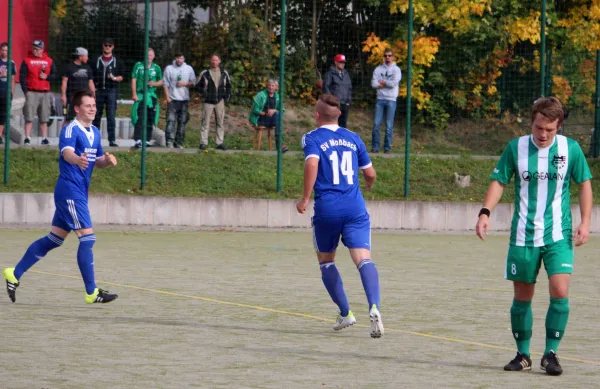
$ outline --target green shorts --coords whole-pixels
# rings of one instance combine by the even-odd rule
[[[527,283],[535,283],[540,269],[541,263],[543,261],[548,277],[557,274],[571,274],[573,269],[574,255],[572,241],[564,239],[541,247],[529,247],[510,245],[507,256],[505,278],[512,281],[519,281]]]

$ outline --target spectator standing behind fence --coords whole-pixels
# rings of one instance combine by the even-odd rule
[[[373,73],[372,83],[372,87],[377,89],[377,100],[375,109],[374,126],[372,132],[372,153],[378,153],[380,148],[380,127],[385,117],[385,122],[386,128],[384,144],[384,152],[387,153],[391,152],[394,121],[399,85],[402,75],[401,71],[394,61],[394,56],[391,49],[386,49],[384,53],[384,63],[376,68]]]
[[[113,55],[114,45],[114,41],[110,38],[106,38],[103,43],[102,53],[92,64],[94,75],[94,79],[96,90],[96,99],[97,109],[95,118],[93,124],[96,128],[101,128],[101,119],[106,105],[107,128],[108,138],[110,147],[117,147],[116,138],[116,122],[115,122],[119,83],[123,81],[125,72],[124,62]]]
[[[131,87],[132,91],[132,98],[135,102],[132,108],[131,117],[132,124],[135,126],[134,137],[136,148],[142,148],[142,125],[143,105],[138,94],[142,95],[146,102],[147,116],[147,129],[146,146],[151,147],[150,142],[154,126],[158,124],[159,112],[157,89],[163,85],[163,77],[161,67],[154,63],[155,53],[153,49],[149,48],[147,53],[148,57],[148,86],[146,96],[143,96],[144,88],[144,62],[137,62],[134,66],[132,73]]]
[[[85,91],[88,90],[95,93],[95,87],[93,79],[93,70],[87,65],[88,61],[88,52],[86,48],[78,47],[73,54],[75,58],[74,61],[67,66],[62,77],[61,94],[61,99],[63,107],[67,107],[67,114],[65,120],[65,125],[74,119],[75,113],[71,100],[75,93],[76,92],[81,90]]]
[[[196,78],[195,73],[192,67],[185,63],[185,56],[181,53],[176,53],[174,62],[165,68],[163,79],[163,86],[167,103],[166,147],[182,148],[185,137],[185,127],[190,118],[188,110],[188,105],[190,98],[189,87],[193,87],[196,82]],[[177,124],[177,130],[175,136],[173,134],[176,122]]]
[[[8,58],[8,43],[5,42],[0,45],[0,145],[4,143],[2,137],[4,130],[4,126],[7,119],[10,120],[10,113],[6,113],[6,94],[8,90],[8,73],[9,69]],[[11,99],[14,94],[16,78],[15,76],[16,72],[16,66],[13,60],[10,67],[12,72],[11,95]]]
[[[327,94],[332,94],[338,97],[340,101],[341,114],[338,120],[338,124],[340,127],[347,128],[347,122],[352,96],[352,84],[350,76],[348,72],[345,68],[346,59],[343,54],[339,54],[334,57],[334,63],[326,73],[323,85],[323,92]]]
[[[39,126],[42,138],[42,145],[50,145],[47,136],[52,100],[52,94],[50,90],[50,81],[56,80],[57,74],[56,66],[44,50],[44,42],[41,40],[35,40],[32,44],[32,49],[22,63],[20,69],[19,74],[21,86],[26,98],[25,104],[23,108],[23,112],[25,117],[25,134],[26,138],[24,142],[27,146],[31,144],[30,137],[34,119],[37,115],[39,119]]]
[[[277,80],[270,78],[267,82],[267,88],[257,93],[253,100],[253,107],[248,121],[255,126],[256,133],[255,148],[260,151],[260,139],[262,135],[262,130],[267,128],[268,134],[268,149],[271,150],[272,148],[271,129],[275,128],[275,135],[278,136],[280,131],[279,122],[279,118],[280,112],[278,111],[280,98],[277,92],[279,85]],[[287,152],[288,148],[282,144],[282,152]]]
[[[204,99],[201,135],[199,150],[205,150],[208,146],[208,135],[210,122],[213,111],[215,112],[216,126],[217,135],[216,136],[216,149],[227,150],[227,148],[224,144],[224,128],[223,124],[225,103],[228,102],[231,96],[231,84],[229,76],[225,70],[221,70],[219,66],[221,61],[220,56],[214,53],[211,57],[211,68],[201,72],[199,76],[199,81],[196,86],[196,90]]]

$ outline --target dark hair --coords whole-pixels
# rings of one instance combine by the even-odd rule
[[[0,49],[6,47],[8,47],[8,43],[6,42],[2,42],[0,45]]]
[[[388,48],[384,50],[384,54],[387,53],[389,53],[393,55],[393,50],[390,48]]]
[[[317,110],[324,121],[333,122],[337,121],[341,113],[340,108],[340,101],[338,97],[332,94],[323,94],[319,97],[319,101],[317,103]]]
[[[178,51],[179,52],[175,52],[174,57],[176,58],[184,56],[184,54],[183,53]]]
[[[531,115],[531,119],[532,123],[535,119],[538,112],[552,122],[558,119],[558,125],[559,129],[565,118],[565,111],[560,101],[555,97],[544,97],[535,101],[532,108]]]
[[[215,52],[211,54],[209,58],[212,59],[212,57],[216,56],[217,57],[220,59],[221,59],[220,55],[217,53]]]
[[[329,94],[325,93],[320,96],[319,99],[320,100],[330,106],[340,109],[340,101],[338,97],[332,94]]]
[[[87,96],[95,99],[94,93],[88,90],[81,90],[76,92],[75,93],[73,97],[72,96],[71,102],[73,105],[78,107],[81,106],[83,98]]]

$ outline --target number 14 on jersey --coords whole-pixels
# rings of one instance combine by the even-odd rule
[[[334,150],[330,156],[329,159],[331,162],[333,177],[333,185],[340,185],[340,171],[345,178],[348,185],[353,185],[353,177],[354,175],[352,159],[352,151],[345,151],[342,153],[341,164],[340,162],[338,152]]]

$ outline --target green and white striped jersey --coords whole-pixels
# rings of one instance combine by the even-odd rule
[[[511,177],[515,174],[515,191],[514,212],[511,227],[510,244],[520,246],[539,247],[564,239],[572,239],[572,223],[570,207],[570,182],[572,178],[578,185],[592,178],[590,170],[580,145],[574,140],[557,134],[552,145],[541,149],[534,143],[533,136],[529,135],[512,140],[505,149],[491,176],[492,179],[506,185],[510,183]]]

